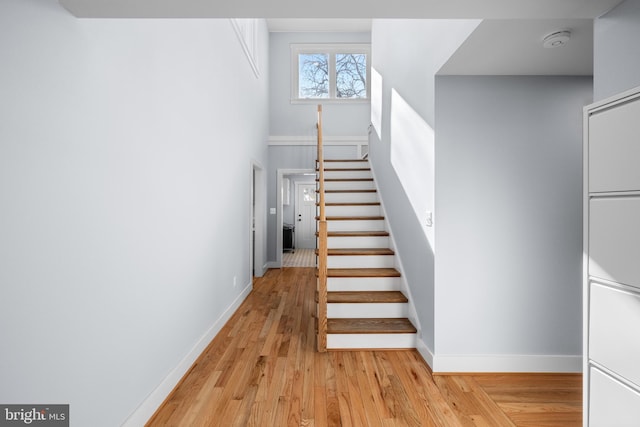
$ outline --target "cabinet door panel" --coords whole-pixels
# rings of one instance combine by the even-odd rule
[[[589,119],[589,192],[640,190],[640,169],[638,165],[640,158],[640,144],[638,144],[638,135],[640,135],[640,99],[627,104],[595,113]]]
[[[634,286],[640,287],[640,197],[591,198],[589,205],[590,212],[589,229],[589,275]]]
[[[590,359],[634,383],[640,385],[640,327],[640,295],[612,288],[598,284],[591,283],[590,306],[589,353]]]
[[[589,427],[638,427],[640,420],[640,394],[636,391],[630,388],[596,369],[590,368],[590,384]]]

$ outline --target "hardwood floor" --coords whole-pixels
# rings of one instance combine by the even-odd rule
[[[581,375],[524,374],[433,375],[417,351],[360,351],[317,353],[315,349],[314,311],[315,273],[313,268],[285,268],[272,270],[256,282],[252,292],[149,422],[147,426],[381,426],[471,426],[484,427],[509,426],[562,427],[581,426]]]

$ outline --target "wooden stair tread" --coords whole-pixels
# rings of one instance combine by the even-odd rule
[[[373,178],[325,178],[324,181],[327,182],[360,182],[373,181]],[[316,179],[317,182],[320,179]]]
[[[331,190],[325,189],[325,193],[375,193],[378,191],[375,189],[345,189]],[[316,193],[319,193],[319,190],[316,190]]]
[[[380,202],[334,202],[332,203],[325,203],[325,206],[380,206]],[[316,206],[319,206],[319,203],[316,203]]]
[[[324,159],[323,161],[326,163],[331,163],[350,162],[361,162],[365,163],[369,161],[365,159]],[[318,160],[315,161],[318,162]]]
[[[327,273],[328,277],[358,278],[373,277],[401,277],[401,273],[394,268],[328,268]],[[317,268],[316,270],[316,276],[317,274]]]
[[[328,231],[328,237],[388,237],[389,233],[386,231]],[[318,232],[316,232],[316,236],[318,236]]]
[[[402,333],[416,333],[417,330],[409,320],[405,318],[349,318],[345,319],[327,319],[327,334],[379,334]]]
[[[328,221],[333,221],[364,220],[383,220],[385,216],[327,216],[326,219]],[[319,220],[319,216],[316,216],[315,220]]]
[[[338,291],[334,292],[327,292],[327,302],[330,303],[405,303],[409,301],[402,292],[398,291]]]
[[[329,248],[328,251],[328,256],[345,256],[364,255],[368,256],[381,255],[394,255],[394,251],[388,248],[337,248],[333,249]],[[320,250],[316,249],[316,254],[317,256]]]
[[[326,168],[322,169],[326,172],[328,171],[332,172],[349,171],[371,171],[371,168]],[[316,168],[316,172],[320,172],[318,168]]]

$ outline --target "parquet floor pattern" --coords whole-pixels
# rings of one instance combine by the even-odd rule
[[[315,327],[313,318],[315,299],[315,276],[313,268],[282,268],[268,271],[264,277],[256,280],[254,289],[146,426],[316,426],[393,426],[481,427],[518,426],[526,427],[581,427],[581,375],[514,374],[433,375],[417,351],[360,351],[317,353],[315,349]]]

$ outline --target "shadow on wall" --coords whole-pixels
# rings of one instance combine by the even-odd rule
[[[420,225],[421,229],[429,241],[431,247],[435,252],[435,239],[433,226],[435,167],[435,138],[433,129],[402,97],[396,90],[392,89],[390,129],[391,134],[390,151],[391,164],[406,194]]]

